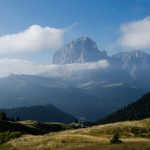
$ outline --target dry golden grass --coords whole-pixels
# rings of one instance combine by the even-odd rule
[[[69,130],[55,133],[51,133],[44,135],[41,136],[25,135],[19,138],[10,141],[6,144],[9,144],[17,150],[150,150],[150,138],[135,137],[135,136],[130,133],[131,128],[134,127],[138,127],[144,129],[148,129],[150,124],[150,119],[147,119],[142,121],[124,122],[116,123],[112,124],[102,125],[92,127],[83,129]],[[121,140],[124,142],[121,144],[110,144],[110,140],[112,136],[116,131],[117,130],[121,131],[122,135],[122,136]]]
[[[115,150],[116,148],[119,149],[119,147],[123,148],[124,146],[127,147],[130,145],[130,147],[132,147],[136,150],[137,148],[140,150],[142,150],[142,148],[150,148],[150,140],[145,138],[131,138],[123,139],[121,140],[125,143],[117,145],[115,145],[109,144],[109,138],[103,137],[97,137],[86,135],[74,134],[71,132],[65,133],[67,132],[60,132],[62,133],[58,133],[48,134],[44,136],[35,136],[27,135],[17,139],[13,140],[9,142],[12,146],[19,150],[47,150],[62,150],[89,149],[93,150],[100,149],[105,150],[105,148],[110,148]]]

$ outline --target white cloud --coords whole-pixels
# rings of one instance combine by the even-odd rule
[[[63,29],[59,29],[48,27],[42,27],[38,25],[33,25],[21,32],[17,33],[0,36],[0,53],[13,53],[28,52],[32,52],[41,50],[46,49],[57,49],[61,47],[63,43],[64,34],[64,30]]]
[[[12,59],[2,58],[4,59],[0,59],[0,77],[3,77],[8,76],[12,74],[28,74],[32,75],[40,73],[46,70],[47,68],[48,70],[48,66],[46,65],[37,65],[34,63],[30,61],[17,59]]]
[[[119,44],[124,47],[126,48],[135,49],[149,49],[150,47],[150,17],[147,17],[142,20],[135,21],[124,24],[121,26],[120,30],[122,34],[120,39],[119,40]]]
[[[103,69],[104,69],[108,67],[109,67],[109,62],[106,60],[100,60],[96,62],[79,63],[68,64],[62,65],[49,65],[49,69],[48,70],[44,72],[44,75],[48,76],[61,77],[66,77],[66,78],[70,76],[76,72],[87,71],[95,70],[100,69],[98,70]]]
[[[0,59],[0,77],[3,77],[8,76],[11,74],[18,74],[18,75],[22,74],[35,75],[39,74],[44,76],[55,77],[65,77],[69,76],[74,72],[82,71],[86,70],[90,70],[103,69],[108,67],[109,66],[109,62],[106,60],[101,60],[96,62],[82,63],[78,63],[62,65],[56,65],[52,64],[48,65],[42,65],[36,64],[30,61],[17,59],[12,59],[2,58],[4,59]]]

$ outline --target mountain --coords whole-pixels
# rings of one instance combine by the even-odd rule
[[[111,57],[107,56],[106,52],[99,51],[97,47],[95,42],[88,37],[82,37],[66,45],[61,49],[57,51],[54,55],[53,63],[55,63],[52,68],[41,74],[35,75],[12,75],[4,78],[0,78],[0,104],[1,108],[17,107],[39,105],[52,104],[63,111],[68,113],[78,118],[82,117],[87,120],[94,121],[101,119],[118,109],[132,102],[137,99],[142,95],[150,90],[150,75],[149,77],[150,71],[150,59],[149,54],[141,51],[137,51],[123,52],[115,55]],[[65,64],[70,63],[72,64]]]
[[[10,118],[15,118],[19,117],[22,120],[32,120],[44,122],[55,122],[72,123],[75,119],[76,118],[60,110],[53,105],[49,104],[50,105],[41,105],[26,107],[22,107],[7,109],[0,109],[0,111],[5,112],[6,112],[6,113],[9,119]]]
[[[113,113],[109,115],[105,118],[103,120],[97,121],[100,123],[108,123],[121,121],[134,120],[138,120],[146,118],[150,118],[150,92],[146,94],[145,95],[135,102],[134,102],[123,108],[118,110]]]
[[[1,108],[7,108],[38,105],[52,104],[63,111],[64,111],[78,118],[80,117],[84,117],[88,120],[95,120],[99,117],[103,116],[106,112],[103,110],[99,110],[99,107],[102,107],[101,104],[97,98],[91,95],[90,95],[83,90],[69,85],[65,82],[60,79],[56,78],[41,77],[37,76],[21,75],[12,75],[10,76],[5,78],[1,78],[0,81],[0,92],[1,90],[0,99],[0,104]],[[95,110],[90,110],[91,107],[95,108]],[[97,110],[96,112],[94,111]]]
[[[12,75],[4,78],[0,78],[0,104],[1,108],[11,108],[27,106],[39,105],[52,104],[63,111],[72,115],[78,118],[82,117],[86,119],[86,120],[95,121],[106,116],[110,113],[119,108],[129,103],[134,99],[136,99],[146,91],[143,89],[132,87],[122,83],[108,83],[103,84],[98,82],[96,83],[86,83],[79,86],[74,86],[76,81],[70,83],[69,81],[65,81],[61,79],[57,78],[44,77],[27,75]]]
[[[98,78],[98,82],[102,82],[105,80],[106,82],[109,81],[112,83],[115,81],[116,82],[124,82],[129,84],[132,86],[136,87],[149,88],[150,76],[149,77],[150,71],[150,55],[147,53],[140,50],[135,50],[124,52],[118,53],[112,56],[108,56],[106,52],[107,51],[99,51],[96,42],[94,42],[91,38],[87,37],[81,37],[65,45],[54,54],[53,59],[53,64],[66,64],[79,63],[83,64],[87,62],[94,62],[105,59],[109,64],[109,68],[103,69],[103,72],[97,69],[96,71],[94,70],[84,71],[81,70],[77,72],[78,71],[73,71],[73,73],[67,73],[70,75],[69,79],[67,74],[67,79],[69,80],[73,78],[74,79],[81,82],[85,81],[88,82],[95,79],[97,83],[97,76],[99,79]],[[103,81],[102,80],[103,76],[104,77]],[[121,79],[122,81],[120,81],[120,77]]]
[[[62,64],[79,63],[90,62],[108,58],[108,57],[105,51],[99,51],[97,46],[96,44],[91,38],[87,37],[81,37],[67,44],[63,47],[57,51],[56,52],[53,57],[53,63],[56,64]]]
[[[141,79],[144,79],[143,83],[145,83],[149,81],[150,81],[150,76],[149,78],[150,71],[150,67],[149,69],[150,63],[150,55],[144,52],[139,50],[134,50],[136,51],[122,52],[112,56],[112,58],[119,62],[121,64],[122,68],[123,69],[127,71],[129,73],[133,80],[141,81]]]
[[[113,58],[121,62],[123,66],[123,68],[125,68],[129,66],[130,65],[139,65],[144,66],[150,63],[150,55],[140,50],[133,50],[135,51],[121,52],[117,54],[112,56]]]

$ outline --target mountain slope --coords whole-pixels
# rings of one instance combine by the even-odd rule
[[[62,64],[77,63],[81,63],[95,61],[102,59],[104,59],[108,57],[105,51],[99,51],[96,44],[93,40],[88,37],[80,37],[82,38],[78,38],[78,39],[67,44],[63,47],[57,51],[56,52],[53,57],[53,63],[56,64]]]
[[[150,92],[146,94],[145,95],[135,102],[134,102],[123,108],[111,114],[102,120],[98,121],[101,123],[104,123],[115,122],[129,120],[138,120],[146,118],[150,118]]]
[[[125,86],[121,84],[108,84],[103,87],[100,85],[84,85],[84,87],[74,87],[74,81],[71,86],[67,81],[65,83],[63,80],[56,78],[41,77],[37,76],[21,75],[13,75],[8,77],[0,79],[0,104],[1,108],[7,108],[38,105],[52,104],[63,111],[68,113],[78,118],[82,117],[86,119],[86,120],[95,121],[101,118],[103,118],[109,114],[113,111],[131,102],[132,100],[137,98],[145,92],[143,89],[128,87],[130,86]]]
[[[21,150],[24,149],[28,149],[32,150],[39,149],[45,149],[66,150],[149,150],[150,146],[149,136],[150,134],[150,119],[144,119],[146,120],[134,121],[120,122],[118,123],[102,125],[95,126],[88,128],[71,130],[59,132],[51,133],[45,135],[39,136],[26,135],[16,139],[12,140],[8,143],[9,145],[13,147],[8,150],[17,149]],[[121,136],[121,141],[124,143],[118,144],[110,144],[110,139],[112,139],[113,135],[117,133]],[[5,146],[3,150],[6,150]]]
[[[81,89],[74,87],[71,86],[59,79],[44,77],[35,76],[23,75],[14,75],[5,78],[1,78],[0,81],[0,92],[1,90],[0,99],[0,104],[1,108],[8,108],[17,107],[28,106],[39,105],[52,104],[63,111],[73,115],[74,116],[80,118],[78,117],[83,117],[87,119],[88,120],[96,120],[102,115],[100,114],[105,114],[105,112],[102,113],[99,109],[99,107],[103,107],[99,103],[97,98],[91,95],[89,95]],[[95,110],[90,110],[91,107],[97,109],[96,113]]]
[[[54,106],[50,104],[51,105],[42,105],[26,107],[22,107],[7,109],[0,109],[0,111],[6,112],[7,116],[10,118],[15,118],[19,117],[22,120],[34,120],[44,122],[57,122],[70,123],[74,121],[75,117],[72,116],[60,110]]]

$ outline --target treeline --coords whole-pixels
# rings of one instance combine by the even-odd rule
[[[97,122],[100,123],[109,123],[121,121],[132,120],[138,120],[146,118],[149,118],[150,116],[150,92],[146,94],[141,98],[135,102],[134,102],[123,108],[109,115],[105,118]]]
[[[1,111],[0,112],[0,120],[5,121],[20,121],[20,118],[19,117],[13,118],[9,118],[5,112]]]

